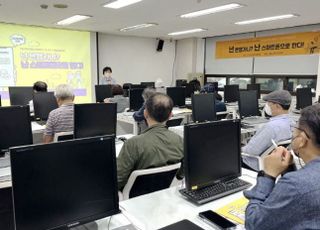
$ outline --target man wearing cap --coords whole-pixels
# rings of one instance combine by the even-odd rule
[[[265,151],[272,145],[271,139],[276,140],[274,141],[279,142],[284,141],[292,138],[291,126],[295,123],[289,116],[289,111],[291,103],[291,96],[289,92],[285,90],[277,90],[265,96],[263,99],[266,103],[265,108],[265,112],[271,117],[269,122],[256,132],[247,145],[242,148],[242,152],[252,155],[259,156]],[[253,169],[257,171],[258,169],[258,161],[253,158],[243,157],[244,166],[248,166]]]

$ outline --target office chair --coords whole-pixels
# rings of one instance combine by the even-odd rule
[[[66,140],[70,140],[74,138],[74,136],[73,131],[69,131],[71,132],[65,132],[55,133],[54,138],[54,142],[64,141]]]
[[[123,195],[123,199],[125,200],[142,195],[165,189],[170,187],[174,179],[176,174],[180,167],[181,163],[176,163],[176,164],[160,167],[148,169],[138,170],[133,171],[130,176],[127,183],[124,188],[122,193]]]
[[[272,153],[272,151],[276,148],[272,145],[259,156],[251,155],[246,153],[242,153],[242,156],[249,157],[247,158],[252,158],[256,160],[258,165],[258,171],[262,170],[264,169],[263,160],[264,157]],[[278,146],[287,147],[291,144],[291,139],[289,140],[282,141],[278,143]]]
[[[171,119],[166,122],[166,127],[168,128],[173,127],[180,126],[183,120],[183,118],[177,118],[175,119]]]
[[[129,89],[131,88],[132,84],[133,83],[125,83],[123,84],[123,88],[124,94],[123,95],[124,97],[128,97],[129,95]]]

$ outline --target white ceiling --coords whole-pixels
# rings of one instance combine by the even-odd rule
[[[100,32],[114,34],[131,35],[135,36],[169,38],[168,33],[172,32],[197,28],[204,28],[209,30],[196,34],[174,37],[179,39],[190,37],[204,37],[240,33],[295,26],[320,23],[320,0],[209,0],[144,0],[141,2],[118,10],[105,8],[101,6],[109,0],[0,0],[0,21],[4,22],[31,25],[36,25],[48,27],[55,27],[54,23],[60,20],[76,14],[91,15],[91,19],[68,26],[67,28]],[[245,7],[226,12],[222,12],[193,19],[183,19],[178,16],[182,14],[226,4],[234,2],[246,5]],[[300,15],[300,17],[278,21],[252,25],[240,26],[233,24],[238,21],[278,15],[293,13]],[[141,24],[148,22],[158,23],[159,26],[124,33],[119,31],[120,28]],[[51,6],[55,3],[63,3],[69,5],[68,9],[56,9]],[[50,7],[46,10],[40,8],[40,4],[48,4]]]

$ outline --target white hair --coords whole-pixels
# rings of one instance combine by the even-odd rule
[[[74,98],[74,94],[73,89],[70,85],[66,84],[61,84],[56,87],[55,93],[55,97],[59,99],[64,100],[72,99]]]

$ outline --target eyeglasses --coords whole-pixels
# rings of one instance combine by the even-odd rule
[[[309,138],[310,140],[310,137],[306,131],[298,126],[298,124],[294,124],[296,125],[290,125],[291,130],[292,132],[296,129],[302,132],[304,132],[308,139]]]

